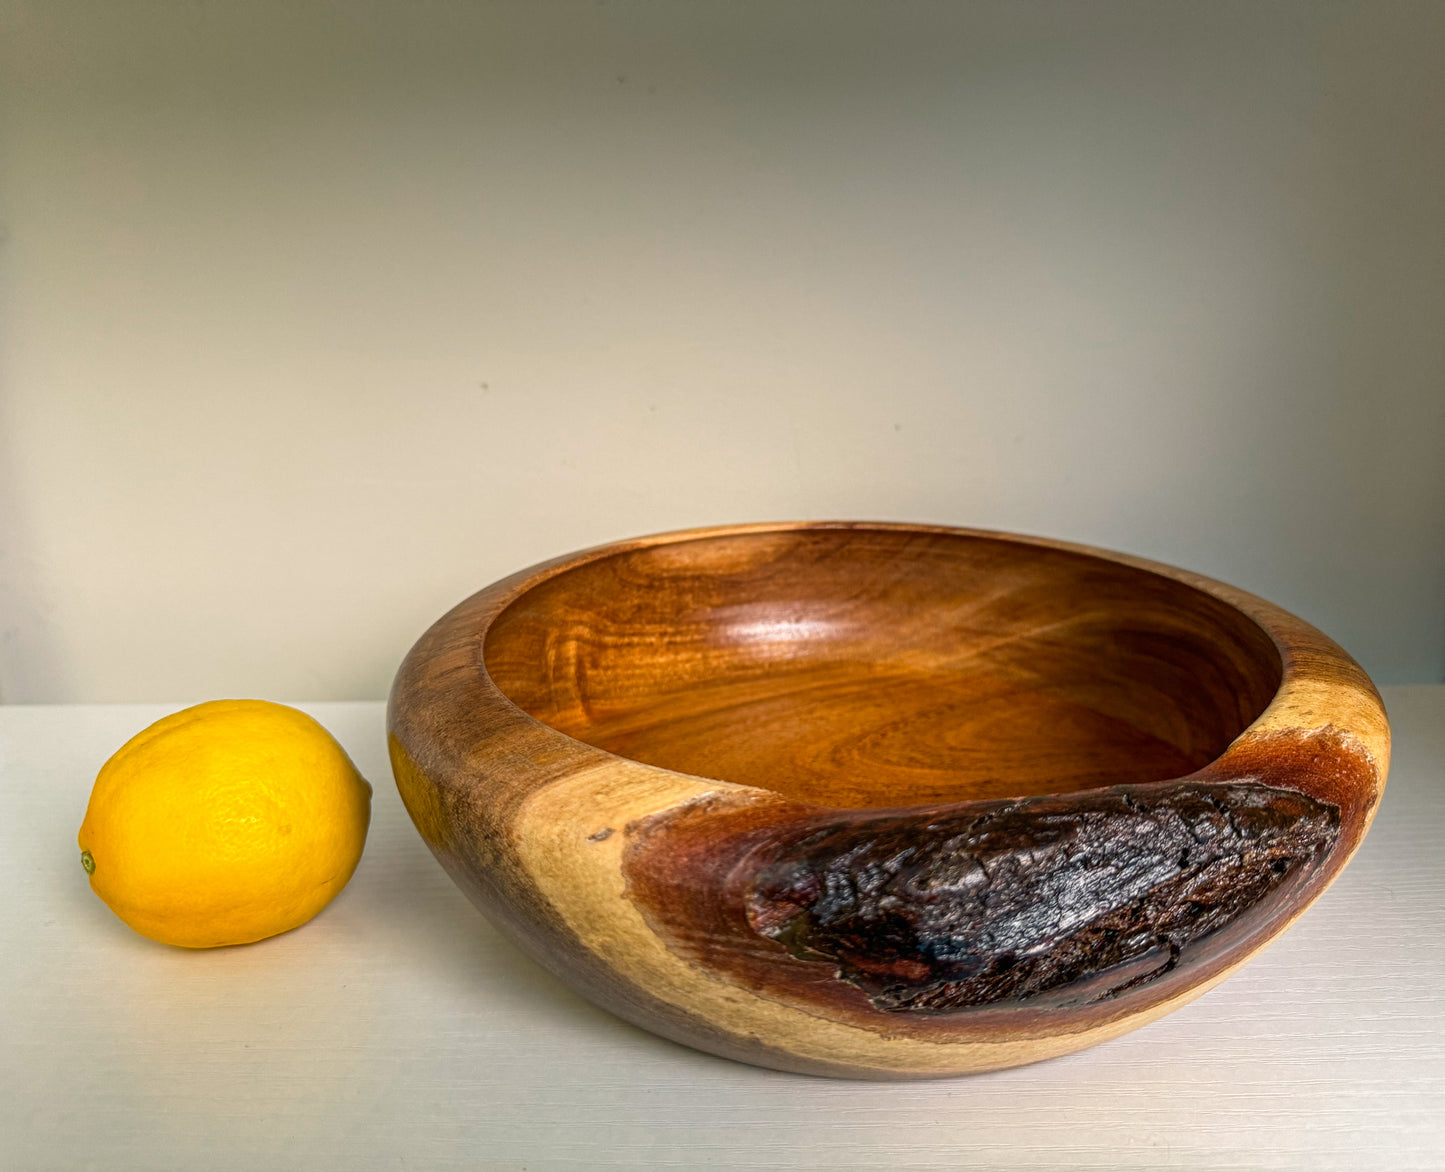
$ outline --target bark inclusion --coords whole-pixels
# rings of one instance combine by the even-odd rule
[[[1013,1002],[1080,1004],[1102,1001],[1173,970],[1189,945],[1229,924],[1282,886],[1301,881],[1323,861],[1339,832],[1339,809],[1294,791],[1254,784],[1122,786],[1088,793],[1004,801],[920,823],[917,816],[898,815],[825,827],[774,852],[754,875],[746,900],[750,925],[803,959],[829,961],[880,1010],[938,1012]]]

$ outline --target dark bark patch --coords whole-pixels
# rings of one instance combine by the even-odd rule
[[[1304,882],[1325,859],[1340,832],[1339,810],[1298,792],[1252,784],[1123,786],[1083,794],[971,805],[924,822],[906,814],[840,822],[767,850],[744,898],[751,929],[783,945],[800,960],[829,962],[879,1010],[939,1014],[985,1004],[1083,1005],[1103,1001],[1172,971],[1190,945],[1231,923],[1279,888]]]

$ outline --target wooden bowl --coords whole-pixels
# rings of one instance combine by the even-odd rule
[[[861,1077],[933,1077],[1009,1066],[1074,1051],[1134,1029],[1203,993],[1272,940],[1323,891],[1359,845],[1380,798],[1388,766],[1389,730],[1378,694],[1360,667],[1328,637],[1273,605],[1213,580],[1140,559],[1037,538],[921,525],[821,522],[730,527],[648,537],[574,554],[519,573],[469,598],[437,622],[413,648],[396,677],[389,710],[390,749],[399,790],[420,832],[460,887],[524,949],[582,994],[638,1025],[709,1052],[784,1070]]]

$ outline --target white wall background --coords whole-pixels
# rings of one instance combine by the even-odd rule
[[[1445,3],[786,3],[152,3],[4,3],[0,68],[0,699],[10,701],[379,698],[411,640],[452,602],[511,570],[584,545],[657,529],[788,516],[919,519],[1030,531],[1131,550],[1231,580],[1295,610],[1339,638],[1383,682],[1440,680],[1445,652]]]

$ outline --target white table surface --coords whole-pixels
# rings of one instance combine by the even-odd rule
[[[1387,689],[1396,753],[1385,801],[1369,838],[1343,877],[1279,943],[1218,989],[1168,1018],[1093,1050],[1034,1066],[953,1080],[899,1085],[836,1081],[759,1070],[691,1051],[628,1026],[572,994],[501,939],[452,885],[411,827],[390,780],[380,703],[306,705],[345,745],[377,789],[370,843],[352,884],[312,923],[255,946],[194,952],[161,946],[131,933],[90,893],[74,841],[96,770],[127,737],[176,706],[0,707],[0,1160],[4,1169],[627,1168],[1386,1168],[1445,1167],[1445,686]]]

